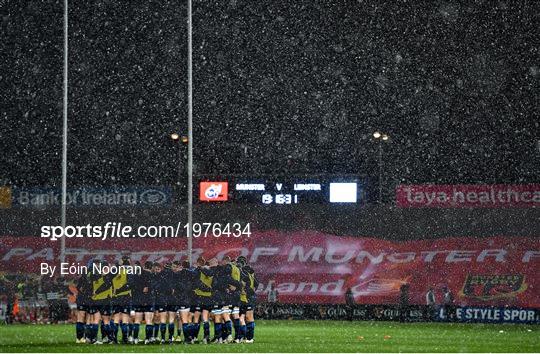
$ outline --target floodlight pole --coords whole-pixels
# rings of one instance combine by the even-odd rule
[[[188,36],[188,81],[188,159],[187,163],[188,177],[188,184],[187,188],[188,198],[188,218],[187,239],[188,247],[187,251],[188,255],[188,260],[191,266],[193,262],[192,257],[193,240],[192,239],[193,207],[193,129],[192,125],[193,111],[193,96],[192,92],[193,88],[192,65],[192,0],[187,0],[187,7],[188,15],[187,13]]]
[[[68,114],[68,0],[64,0],[64,31],[63,76],[63,137],[62,160],[62,185],[61,208],[61,225],[64,230],[66,226],[66,205],[67,183],[67,140],[68,128],[67,130],[68,120],[67,118]],[[60,237],[60,262],[65,262],[65,237]]]
[[[383,170],[382,149],[382,143],[383,143],[382,139],[378,139],[379,150],[378,154],[379,180],[379,194],[378,198],[379,204],[382,204],[382,186]]]

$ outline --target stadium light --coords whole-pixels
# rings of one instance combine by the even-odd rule
[[[189,137],[185,135],[181,135],[177,133],[172,133],[170,136],[171,140],[172,140],[175,142],[181,141],[182,143],[187,144],[189,141]]]
[[[388,134],[382,133],[378,131],[373,132],[373,136],[378,143],[379,147],[378,155],[379,173],[378,186],[379,184],[379,195],[378,200],[381,205],[382,203],[382,190],[383,160],[382,156],[383,152],[383,150],[382,143],[388,141],[390,137]]]

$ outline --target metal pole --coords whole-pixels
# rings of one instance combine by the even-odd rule
[[[383,141],[379,140],[379,204],[382,204],[382,142]]]
[[[188,105],[188,159],[187,163],[188,175],[188,184],[187,188],[188,198],[188,228],[187,232],[188,242],[188,259],[191,267],[193,261],[192,258],[192,250],[193,246],[192,233],[193,209],[193,182],[192,178],[193,170],[193,143],[192,124],[193,112],[192,91],[193,87],[192,66],[192,0],[187,0],[188,14],[187,22],[188,28]]]
[[[64,0],[64,50],[63,57],[64,61],[63,76],[63,138],[62,161],[62,181],[61,214],[61,225],[63,229],[65,229],[66,223],[66,205],[67,183],[67,136],[68,132],[67,127],[68,122],[67,118],[68,112],[68,0]],[[61,243],[60,248],[60,262],[65,262],[65,237],[60,238]]]

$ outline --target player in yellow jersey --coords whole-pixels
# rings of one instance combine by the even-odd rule
[[[111,331],[112,333],[111,338],[115,344],[118,342],[117,334],[119,326],[121,328],[122,336],[122,341],[124,344],[131,342],[128,337],[130,318],[132,293],[130,277],[125,269],[120,269],[119,273],[112,277],[111,283],[112,281],[111,305],[113,316],[113,320],[111,324]],[[123,257],[119,265],[130,266],[130,261],[129,257]]]
[[[253,343],[254,339],[255,327],[254,312],[256,304],[256,290],[259,283],[256,278],[254,270],[248,265],[245,257],[238,257],[236,262],[241,268],[243,288],[241,299],[242,304],[240,307],[240,324],[239,337],[234,341],[237,342]]]
[[[213,277],[208,275],[203,272],[207,267],[204,258],[200,257],[197,261],[197,266],[193,271],[193,293],[192,298],[193,304],[191,311],[193,314],[193,322],[190,339],[188,338],[189,342],[194,343],[197,338],[199,330],[199,324],[202,318],[203,328],[203,343],[207,344],[210,340],[209,313],[212,309],[212,287]]]
[[[90,277],[92,292],[91,299],[92,305],[89,311],[93,317],[89,337],[90,342],[94,344],[102,344],[102,342],[97,339],[99,325],[103,320],[102,334],[102,338],[110,340],[110,300],[112,293],[111,277],[104,275],[91,273]]]

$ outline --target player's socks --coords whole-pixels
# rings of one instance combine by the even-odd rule
[[[225,340],[226,340],[228,336],[232,334],[232,322],[229,320],[225,322],[222,327],[222,339]]]
[[[111,330],[111,325],[107,323],[108,324],[102,324],[101,327],[101,334],[102,340],[106,338],[109,339],[111,339],[112,335]]]
[[[193,338],[198,338],[200,330],[200,322],[195,324],[194,325],[194,334]]]
[[[108,324],[105,324],[104,320],[103,322],[102,320],[99,326],[100,328],[101,336],[102,340],[108,337]]]
[[[90,339],[91,339],[92,325],[90,324],[86,324],[85,326],[85,330],[84,334],[85,338]]]
[[[146,340],[150,340],[153,336],[154,326],[151,324],[146,324],[145,327],[145,338]]]
[[[97,339],[99,327],[97,324],[92,324],[91,327],[91,339],[92,341],[96,341]]]
[[[240,337],[240,319],[233,319],[233,323],[234,329],[235,334],[234,339],[239,339]]]
[[[84,323],[80,322],[76,322],[76,338],[79,340],[83,338],[84,336]]]
[[[164,340],[166,337],[167,324],[165,323],[160,323],[159,330],[160,328],[161,338],[162,339]]]
[[[111,325],[112,341],[116,343],[118,342],[118,334],[119,324],[113,322]]]
[[[246,333],[247,329],[245,323],[244,325],[240,325],[240,335],[239,339],[245,339],[246,337]]]
[[[132,327],[133,330],[132,335],[134,339],[138,339],[139,335],[140,328],[140,324],[136,323],[137,324],[133,324]]]
[[[159,323],[154,323],[154,329],[153,336],[154,338],[158,338],[159,337],[160,325]]]
[[[174,323],[170,323],[169,322],[168,327],[169,340],[172,340],[174,336],[175,326],[175,324]]]
[[[128,336],[134,337],[133,336],[133,325],[134,324],[130,323],[128,325]]]
[[[203,322],[203,332],[204,338],[209,338],[210,336],[210,325],[208,321],[204,321],[206,322]],[[199,325],[198,323],[197,325]]]
[[[126,343],[127,343],[128,340],[129,326],[127,323],[123,323],[123,321],[120,326],[121,327],[122,337],[122,341]]]
[[[191,340],[193,338],[194,334],[195,324],[193,323],[187,323],[187,330],[188,336],[185,336],[185,332],[184,335],[184,340],[190,339]],[[182,328],[183,330],[183,327]]]
[[[222,327],[223,329],[222,323],[214,323],[214,337],[217,338],[221,338],[222,334]]]
[[[252,340],[254,337],[255,326],[255,322],[247,322],[246,325],[246,339],[248,340]]]
[[[184,323],[183,325],[182,323],[182,330],[184,337],[184,341],[188,341],[191,337],[190,330],[190,325],[188,323]]]

